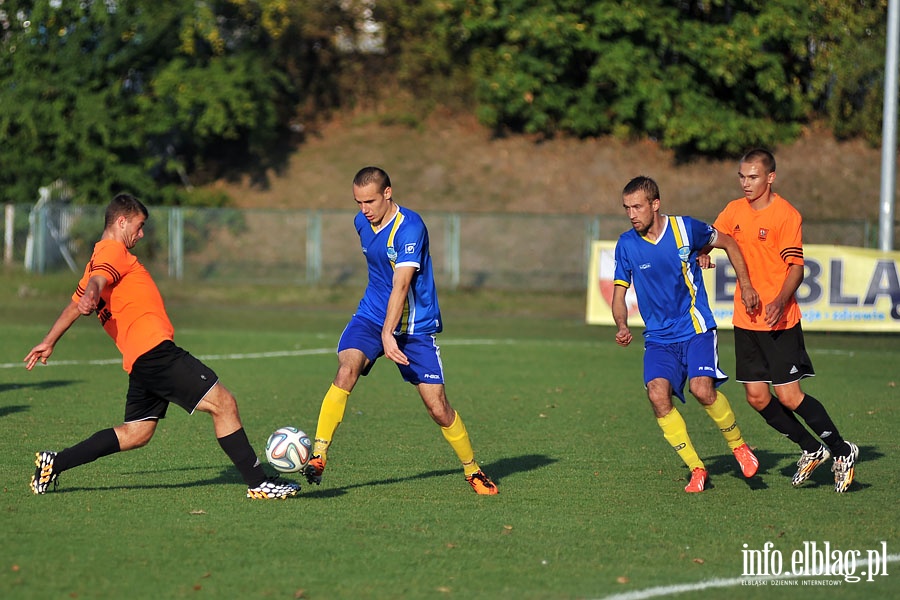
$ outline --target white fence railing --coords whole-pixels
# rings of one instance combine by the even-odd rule
[[[133,250],[156,276],[190,280],[313,285],[365,284],[366,267],[353,226],[354,211],[215,209],[180,207],[153,207],[145,229],[145,238]],[[629,225],[623,215],[540,215],[421,212],[429,228],[434,271],[440,285],[452,288],[482,288],[536,290],[584,290],[593,240],[615,240]],[[4,212],[4,259],[8,265],[22,260],[27,270],[39,273],[68,268],[81,271],[103,227],[103,207],[47,203],[37,206],[9,204]],[[874,247],[878,224],[862,221],[806,221],[803,241],[810,243]]]

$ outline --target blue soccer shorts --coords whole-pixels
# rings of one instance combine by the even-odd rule
[[[691,337],[688,341],[670,343],[646,342],[644,357],[644,385],[657,378],[662,378],[669,381],[676,396],[685,403],[684,388],[688,379],[703,376],[714,378],[717,388],[729,378],[719,367],[716,330],[713,329]]]
[[[398,347],[409,359],[409,365],[397,365],[404,380],[415,385],[420,383],[433,384],[444,384],[444,378],[440,350],[434,335],[427,334],[419,335],[404,335],[396,335]],[[338,345],[338,352],[348,349],[356,349],[362,352],[371,363],[361,375],[367,375],[378,358],[385,354],[381,338],[382,326],[362,317],[354,315],[342,333]]]

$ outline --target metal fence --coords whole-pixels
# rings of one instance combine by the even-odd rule
[[[197,281],[227,281],[239,283],[278,283],[288,285],[365,285],[366,267],[353,226],[354,211],[176,208],[152,208],[143,239],[133,251],[156,276]],[[428,227],[437,284],[447,288],[480,288],[518,290],[583,290],[586,286],[591,241],[616,239],[629,225],[623,215],[536,215],[422,212]],[[7,264],[21,262],[28,271],[43,273],[66,268],[81,272],[103,227],[103,207],[49,203],[38,206],[8,204],[4,213],[4,257]],[[877,222],[861,221],[805,221],[804,241],[808,243],[876,247]]]

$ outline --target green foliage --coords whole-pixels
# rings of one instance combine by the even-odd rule
[[[388,87],[392,95],[422,114],[439,107],[465,112],[470,111],[474,90],[473,78],[468,62],[469,49],[465,42],[466,30],[456,19],[449,2],[409,2],[402,0],[379,0],[375,6],[375,18],[385,25],[385,45],[384,62],[379,69],[379,77],[390,82]]]
[[[0,149],[0,162],[17,168],[0,171],[0,200],[19,201],[33,197],[39,186],[61,177],[77,189],[79,202],[105,202],[112,193],[126,189],[154,202],[177,202],[186,198],[177,191],[189,182],[189,174],[205,167],[207,160],[228,153],[244,157],[264,153],[279,129],[278,100],[290,92],[290,84],[265,54],[273,33],[279,32],[277,21],[247,9],[247,2],[184,3],[176,0],[150,1],[125,0],[117,2],[4,3],[9,30],[0,41],[0,50],[9,60],[0,61],[0,131],[6,142]],[[267,33],[264,22],[274,29]]]
[[[0,201],[30,201],[40,186],[62,178],[76,189],[79,203],[103,203],[113,193],[127,189],[154,203],[183,204],[197,200],[188,190],[218,177],[250,175],[259,182],[283,160],[295,132],[339,109],[363,109],[387,122],[415,124],[439,107],[474,113],[498,133],[589,136],[652,137],[684,156],[737,154],[751,145],[773,145],[793,139],[807,123],[825,121],[840,138],[863,136],[875,145],[880,140],[886,0],[683,1],[651,0],[421,0],[413,3],[399,0],[211,0],[203,3],[174,0],[3,0],[0,13]]]
[[[839,139],[861,136],[874,145],[880,144],[882,123],[886,29],[886,0],[871,0],[852,2],[840,0],[822,1],[818,10],[823,13],[823,27],[816,36],[815,45],[817,49],[811,83],[818,97],[817,108]]]
[[[499,131],[507,130],[550,135],[562,132],[583,136],[608,134],[654,136],[666,146],[690,153],[738,153],[749,145],[771,145],[794,138],[819,106],[840,107],[857,118],[838,117],[850,133],[861,133],[874,119],[872,96],[878,93],[873,74],[882,63],[867,47],[858,51],[868,56],[858,74],[848,65],[828,61],[849,46],[854,36],[882,20],[884,3],[853,3],[850,9],[835,1],[828,11],[817,2],[794,0],[776,3],[738,2],[685,2],[610,0],[587,3],[558,0],[538,3],[456,0],[446,3],[444,27],[452,31],[459,20],[465,33],[457,36],[467,47],[481,120]],[[831,88],[820,85],[821,69],[833,68]],[[841,97],[830,102],[826,96],[836,89]],[[853,21],[844,18],[847,11],[857,15]]]

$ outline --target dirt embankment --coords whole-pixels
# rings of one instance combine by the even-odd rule
[[[331,121],[309,136],[288,158],[281,172],[269,172],[266,185],[255,185],[246,181],[216,184],[230,194],[237,207],[353,209],[350,181],[358,168],[374,163],[390,172],[396,199],[419,210],[545,213],[616,214],[621,208],[620,190],[631,177],[641,174],[651,176],[659,182],[665,212],[714,217],[726,202],[741,195],[736,176],[738,156],[678,164],[672,154],[651,141],[627,143],[611,138],[537,141],[524,137],[492,138],[489,132],[470,119],[435,118],[420,128],[381,125],[360,119]],[[778,163],[776,189],[798,207],[807,219],[877,219],[879,213],[880,151],[859,141],[838,142],[826,131],[811,130],[793,144],[774,149]]]

